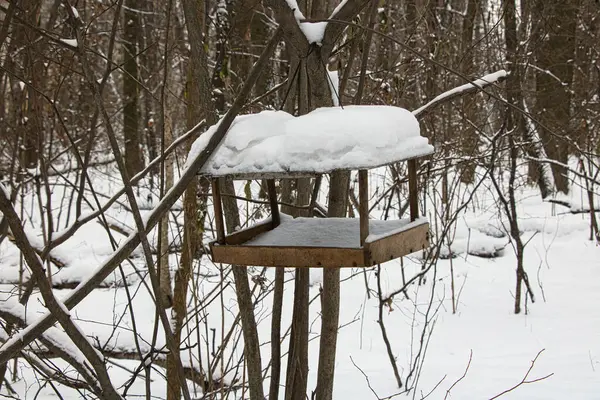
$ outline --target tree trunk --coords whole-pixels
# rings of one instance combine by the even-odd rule
[[[15,24],[15,37],[16,49],[24,49],[22,63],[10,63],[15,67],[22,65],[22,71],[18,71],[19,75],[24,76],[31,85],[23,88],[22,96],[15,96],[16,98],[20,97],[22,104],[19,110],[21,114],[16,120],[21,139],[19,147],[20,153],[20,163],[22,168],[36,168],[40,156],[39,152],[42,147],[43,135],[42,100],[40,95],[34,88],[42,89],[39,80],[43,75],[43,61],[38,32],[21,24]],[[32,27],[38,27],[41,8],[41,0],[21,0],[15,14]]]
[[[137,52],[138,36],[140,29],[139,17],[137,9],[138,5],[136,0],[125,0],[124,9],[123,40],[124,40],[123,89],[123,130],[125,145],[124,158],[125,156],[125,163],[129,176],[133,176],[142,170],[144,165],[143,154],[141,150],[141,146],[138,110],[138,86],[137,82],[138,78]]]
[[[192,182],[186,189],[184,195],[184,227],[181,262],[174,276],[173,308],[174,328],[173,333],[175,342],[180,344],[183,325],[187,314],[187,293],[193,265],[201,241],[206,211],[206,195],[208,191],[205,184],[201,190],[202,196],[197,199],[198,181],[195,177]],[[183,5],[191,50],[191,54],[188,71],[186,96],[187,100],[187,125],[189,129],[205,118],[210,122],[215,122],[216,117],[214,106],[211,101],[211,92],[207,62],[207,57],[204,51],[203,40],[203,25],[201,4],[192,0],[184,0]],[[177,373],[174,358],[170,353],[167,357],[167,400],[180,400],[181,384]],[[189,147],[196,138],[191,137],[188,141]],[[205,380],[211,380],[208,375]]]
[[[140,4],[144,12],[141,16],[142,25],[139,36],[140,38],[139,49],[147,49],[140,55],[142,64],[145,68],[140,69],[140,78],[147,88],[154,88],[157,84],[157,80],[152,78],[157,75],[157,70],[160,60],[156,34],[157,12],[158,7],[152,1],[145,1]],[[155,159],[159,152],[156,129],[157,107],[157,103],[152,93],[144,92],[143,99],[143,104],[144,112],[142,120],[146,147],[148,152],[149,160]],[[150,187],[153,189],[155,176],[158,175],[158,168],[152,168],[149,174]]]
[[[167,307],[171,307],[172,303],[172,292],[169,261],[169,213],[165,213],[165,215],[162,219],[159,228],[160,243],[159,250],[159,267],[158,272],[162,299],[162,303]],[[164,186],[161,193],[165,193],[173,186],[174,174],[174,170],[173,166],[174,160],[174,155],[169,155],[164,162]],[[172,123],[169,117],[165,116],[164,128],[163,149],[168,147],[173,141],[172,132]]]
[[[256,321],[254,313],[254,309],[248,277],[247,267],[232,265],[236,289],[236,295],[242,324],[244,343],[244,351],[245,361],[248,372],[248,380],[250,396],[250,400],[264,400],[264,395],[262,375],[262,366],[259,341]],[[223,196],[223,206],[227,230],[230,234],[240,226],[239,211],[235,197],[231,196]],[[235,194],[232,182],[230,180],[228,185],[223,185],[222,194]]]
[[[537,98],[536,105],[538,117],[543,124],[539,129],[548,157],[564,164],[568,163],[569,147],[565,139],[570,136],[571,104],[571,92],[570,88],[573,78],[573,61],[575,56],[576,46],[575,37],[579,5],[579,0],[537,0],[535,16],[538,20],[538,26],[540,42],[535,44],[535,49],[537,64],[540,70],[536,72],[536,88]],[[552,164],[552,169],[557,190],[565,193],[569,192],[568,170],[560,165]]]
[[[475,71],[474,60],[475,51],[472,47],[475,22],[479,5],[479,0],[468,0],[466,16],[463,19],[461,47],[462,62],[460,68],[461,72],[468,77],[472,77]],[[463,120],[460,137],[460,151],[468,158],[474,158],[477,154],[479,143],[479,136],[475,129],[470,123],[475,123],[477,105],[475,96],[471,97],[466,97],[462,99],[462,106]],[[473,161],[468,161],[463,164],[461,175],[461,181],[468,184],[473,183],[475,179],[475,171],[476,163]]]
[[[515,0],[509,0],[505,2],[505,7],[503,15],[505,27],[506,62],[511,72],[506,81],[507,101],[511,104],[519,108],[526,109],[521,88],[522,70],[519,63],[519,37],[517,32]],[[515,129],[529,144],[525,146],[526,153],[536,159],[542,159],[546,158],[545,150],[539,141],[539,137],[535,128],[532,123],[527,124],[526,117],[509,107],[506,112],[510,114],[510,126],[506,127],[510,130]],[[554,181],[549,164],[531,161],[528,167],[536,169],[536,174],[530,174],[530,176],[535,176],[537,182],[543,199],[551,195],[554,190]],[[523,25],[527,22],[521,22]]]
[[[247,267],[232,265],[239,311],[241,317],[244,341],[244,351],[245,361],[248,372],[248,381],[251,400],[264,400],[264,391],[262,381],[262,365],[256,320],[254,313],[254,308],[248,278]],[[218,43],[212,81],[216,109],[218,113],[223,113],[225,108],[225,86],[223,78],[226,70],[227,36],[229,29],[229,16],[225,1],[221,0],[218,6],[217,29]],[[231,233],[240,227],[239,211],[236,199],[232,196],[223,196],[222,201],[227,231]],[[220,179],[222,193],[234,195],[236,191],[232,180]]]

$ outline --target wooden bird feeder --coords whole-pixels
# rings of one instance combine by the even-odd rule
[[[379,146],[382,158],[376,157],[365,163],[364,156],[358,158],[355,166],[346,161],[335,163],[345,158],[334,149],[337,158],[324,166],[319,161],[307,160],[305,164],[314,168],[308,171],[302,163],[295,163],[293,154],[286,158],[285,150],[295,145],[282,140],[281,149],[271,150],[276,160],[292,160],[291,165],[284,165],[268,160],[264,163],[244,164],[250,154],[240,154],[249,149],[256,153],[265,142],[243,139],[241,143],[252,143],[240,150],[239,139],[248,133],[241,123],[234,123],[220,147],[200,174],[211,179],[217,239],[209,244],[213,262],[250,266],[316,267],[366,267],[389,261],[429,247],[428,236],[429,225],[426,218],[419,218],[416,158],[431,154],[433,148],[418,134],[418,122],[416,134],[409,135],[412,145],[408,152]],[[359,218],[293,218],[279,211],[276,190],[275,179],[316,176],[341,169],[358,171],[359,201]],[[225,235],[222,204],[218,177],[237,179],[266,179],[271,217],[248,228]],[[369,219],[368,169],[403,161],[407,162],[409,193],[409,218],[383,221]],[[403,126],[395,127],[400,132],[398,146],[409,142],[401,132]],[[369,110],[368,106],[355,106],[356,110],[348,114],[350,121],[360,109]],[[346,142],[336,147],[342,152],[352,151]],[[374,138],[363,139],[369,149]],[[229,153],[233,148],[238,159],[232,159]],[[394,110],[402,110],[405,120],[407,111],[393,107],[385,107]],[[383,128],[389,129],[393,121],[387,121]],[[328,141],[320,135],[318,143],[322,144]],[[304,117],[292,117],[294,123]],[[371,106],[374,111],[382,106]],[[265,145],[265,153],[269,147]]]

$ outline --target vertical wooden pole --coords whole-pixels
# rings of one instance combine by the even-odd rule
[[[366,238],[369,234],[369,210],[368,197],[369,199],[368,190],[368,170],[359,170],[358,174],[359,192],[359,206],[360,228],[360,245],[364,246]]]
[[[274,179],[267,179],[266,181],[267,185],[267,189],[269,200],[272,218],[272,224],[273,228],[277,227],[280,223],[280,216],[278,204],[277,200],[277,196]]]
[[[214,209],[216,230],[217,236],[217,242],[220,244],[225,244],[225,235],[223,217],[221,195],[219,182],[217,178],[211,180],[212,189],[213,195],[213,203]]]
[[[407,161],[408,167],[409,195],[410,217],[411,221],[415,220],[419,217],[418,204],[418,198],[417,175],[416,159],[412,159]]]
[[[316,177],[315,176],[314,184],[312,192],[307,215],[308,217],[312,217],[316,206],[322,180],[322,174],[321,174]]]

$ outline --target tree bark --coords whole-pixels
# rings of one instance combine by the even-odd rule
[[[479,9],[479,0],[468,0],[466,15],[463,19],[461,47],[462,61],[460,68],[462,73],[470,78],[475,71],[474,60],[473,38],[476,16]],[[460,138],[460,151],[468,158],[476,157],[479,145],[479,136],[475,129],[470,123],[475,123],[477,105],[475,96],[471,97],[466,97],[462,99],[462,106],[463,120]],[[462,166],[461,177],[461,181],[468,184],[473,183],[475,179],[475,171],[476,163],[472,161],[468,161]]]
[[[536,12],[538,36],[540,40],[535,46],[537,65],[540,69],[536,71],[536,106],[538,117],[543,124],[539,129],[547,154],[550,158],[566,165],[568,161],[569,147],[565,139],[571,135],[569,124],[571,120],[571,92],[570,88],[573,78],[573,64],[576,48],[576,31],[579,6],[579,0],[537,0],[535,4]],[[558,164],[552,163],[552,169],[557,190],[565,193],[569,192],[568,170]],[[546,70],[551,72],[554,76],[549,75]]]
[[[166,213],[161,222],[159,228],[160,241],[159,252],[159,277],[162,300],[163,304],[167,307],[171,307],[172,303],[172,292],[169,261],[169,213]],[[173,186],[174,176],[174,170],[173,166],[174,160],[174,155],[169,155],[164,162],[164,186],[162,192],[165,193]],[[173,142],[172,131],[172,125],[170,117],[165,116],[164,131],[164,148],[168,147]]]
[[[136,0],[125,0],[124,9],[123,40],[124,40],[123,91],[123,130],[125,145],[125,163],[129,176],[133,176],[142,170],[144,166],[143,154],[141,146],[139,121],[138,98],[138,67],[137,63],[138,41],[138,37],[140,30],[140,20],[137,9],[138,4]]]
[[[28,80],[31,86],[23,87],[20,93],[15,93],[13,101],[18,104],[13,105],[17,115],[14,121],[17,125],[17,133],[20,137],[19,144],[19,160],[21,168],[36,168],[40,156],[39,151],[42,147],[43,134],[41,96],[33,87],[43,89],[39,81],[43,75],[43,63],[41,43],[39,39],[39,33],[23,24],[13,24],[14,47],[11,40],[11,46],[14,50],[23,49],[19,53],[23,54],[22,59],[18,61],[11,58],[18,58],[18,54],[8,55],[7,66],[17,69],[22,66],[20,71],[15,71]],[[38,27],[42,0],[19,0],[14,15],[32,27]]]
[[[506,61],[507,65],[510,70],[510,74],[507,78],[506,86],[507,96],[507,101],[518,108],[525,109],[524,99],[521,87],[522,69],[520,66],[519,49],[519,34],[522,30],[517,31],[516,6],[514,0],[509,0],[505,2],[505,7],[503,15],[505,27]],[[507,127],[510,131],[513,129],[520,133],[525,140],[529,144],[525,146],[526,153],[536,159],[546,159],[545,151],[541,143],[539,143],[539,137],[532,123],[527,124],[526,117],[521,114],[516,112],[513,108],[508,108],[506,112],[510,115],[509,126]],[[554,191],[554,181],[549,165],[535,161],[531,161],[528,166],[535,169],[537,173],[529,175],[535,177],[543,199],[549,197]],[[521,22],[523,25],[527,22]]]
[[[188,72],[186,90],[187,106],[187,125],[190,129],[204,118],[208,125],[215,123],[217,118],[214,105],[211,100],[211,94],[210,75],[207,64],[207,56],[204,49],[204,40],[203,33],[204,25],[202,3],[191,0],[182,1],[190,45],[191,56],[188,66]],[[198,179],[194,177],[184,193],[184,228],[182,248],[182,255],[178,269],[175,273],[173,297],[174,341],[180,345],[183,326],[187,313],[187,294],[194,261],[200,245],[206,212],[206,195],[208,191],[206,185],[200,187],[201,197],[197,196],[199,188]],[[181,386],[173,355],[169,354],[167,358],[167,400],[175,400],[180,398]],[[197,136],[192,136],[188,141],[189,147]],[[207,375],[205,381],[210,381],[211,377]]]
[[[247,267],[232,265],[236,289],[236,294],[242,325],[244,341],[244,354],[246,365],[248,372],[248,380],[250,396],[250,400],[264,400],[264,395],[262,373],[262,366],[259,341],[256,321],[254,313],[254,309],[248,277]],[[235,198],[231,196],[223,196],[224,200],[229,198],[229,201],[224,201],[224,211],[227,230],[230,233],[236,230],[240,225],[239,214]],[[224,185],[222,192],[224,194],[235,194],[233,190],[233,185]]]

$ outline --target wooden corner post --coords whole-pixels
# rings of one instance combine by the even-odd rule
[[[275,183],[274,179],[267,179],[266,181],[270,207],[271,211],[272,219],[272,224],[273,228],[277,227],[280,223],[280,216],[277,198]]]
[[[211,180],[213,196],[213,201],[215,220],[215,225],[217,236],[217,243],[221,244],[225,244],[225,235],[223,217],[221,195],[219,182],[217,177]]]
[[[369,234],[369,206],[368,201],[369,197],[368,190],[368,170],[358,170],[359,196],[359,206],[360,228],[360,245],[364,246],[366,239]]]
[[[419,217],[418,204],[418,198],[417,175],[417,167],[415,158],[407,161],[408,169],[409,193],[409,199],[410,217],[411,221],[415,220]]]

